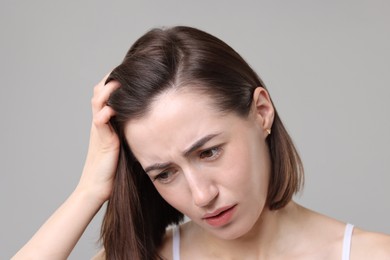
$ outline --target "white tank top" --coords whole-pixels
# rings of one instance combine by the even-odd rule
[[[352,235],[354,226],[353,225],[348,223],[346,226],[344,234],[343,242],[342,255],[342,260],[349,260],[350,258],[350,252]],[[180,227],[178,226],[174,226],[173,229],[173,260],[180,260]]]

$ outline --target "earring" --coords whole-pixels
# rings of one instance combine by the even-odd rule
[[[269,136],[271,133],[271,129],[266,129],[266,131],[268,134]]]

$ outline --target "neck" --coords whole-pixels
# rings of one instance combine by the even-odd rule
[[[270,256],[270,253],[275,254],[281,254],[296,243],[296,239],[290,234],[299,234],[303,221],[302,216],[305,210],[294,202],[291,202],[282,209],[273,211],[266,209],[264,209],[258,220],[249,232],[243,236],[233,240],[224,240],[204,232],[203,239],[208,249],[212,250],[213,254],[220,256],[225,259],[224,256],[230,256],[227,258],[234,259],[236,254],[238,259],[246,258],[244,254],[248,253],[248,258],[255,256],[259,258]]]

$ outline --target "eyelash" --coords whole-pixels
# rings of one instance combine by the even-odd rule
[[[217,159],[221,153],[222,149],[221,147],[217,146],[215,147],[213,147],[200,152],[199,154],[199,158],[202,159],[209,161],[211,161]],[[153,181],[157,181],[156,180],[164,184],[166,184],[170,182],[170,175],[172,175],[176,173],[177,172],[172,169],[167,169],[162,172],[154,177],[153,180]],[[215,152],[211,156],[207,156],[206,154],[211,152],[211,153]]]
[[[153,178],[153,181],[157,180],[162,183],[169,183],[170,179],[169,181],[169,176],[165,177],[162,176],[167,175],[171,175],[175,173],[173,170],[168,169],[164,171],[157,175]]]
[[[199,158],[201,159],[210,160],[214,160],[219,157],[219,156],[221,152],[221,147],[217,146],[209,149],[207,149],[199,153]],[[215,151],[215,153],[210,156],[208,156],[205,154]],[[204,156],[205,155],[207,156]]]

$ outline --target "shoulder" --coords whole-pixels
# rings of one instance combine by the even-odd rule
[[[196,236],[193,231],[193,227],[198,225],[193,225],[192,221],[188,221],[177,226],[173,226],[168,228],[164,236],[162,244],[158,251],[159,255],[164,259],[173,259],[173,230],[179,228],[180,251],[180,255],[188,255],[193,256],[194,252],[188,249],[194,248],[191,246],[196,240]]]
[[[173,241],[173,227],[169,227],[166,231],[163,239],[162,244],[158,251],[159,255],[164,259],[172,259],[173,255],[172,253]]]
[[[346,224],[337,220],[310,210],[302,208],[302,215],[305,221],[305,229],[303,241],[306,241],[310,246],[306,248],[318,248],[317,252],[321,252],[322,256],[327,256],[331,255],[335,258],[340,255],[341,247],[345,236]],[[390,236],[384,234],[366,231],[359,228],[355,227],[352,234],[350,259],[354,260],[367,259],[383,259],[390,260]],[[312,234],[322,234],[319,236],[315,236]],[[325,244],[328,246],[320,246]],[[330,257],[322,257],[326,259]]]
[[[358,228],[355,228],[352,239],[351,250],[351,259],[390,259],[390,236],[380,233],[369,232],[362,230]]]

